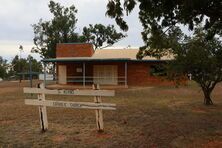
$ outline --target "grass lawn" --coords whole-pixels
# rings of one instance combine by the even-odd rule
[[[162,147],[207,147],[222,147],[222,85],[219,85],[214,91],[212,97],[215,105],[211,106],[204,106],[202,93],[199,87],[195,84],[191,84],[179,88],[171,87],[158,87],[134,88],[117,90],[115,98],[103,98],[103,102],[117,103],[117,111],[104,111],[104,119],[105,133],[97,133],[95,121],[95,112],[92,110],[83,110],[59,108],[47,108],[49,126],[49,130],[45,133],[40,132],[38,106],[30,106],[24,105],[24,99],[36,98],[36,96],[31,96],[27,94],[23,94],[22,87],[29,84],[24,83],[20,84],[13,82],[0,82],[0,147]],[[54,96],[50,95],[45,97],[48,99],[69,101],[93,101],[93,97],[84,97]]]

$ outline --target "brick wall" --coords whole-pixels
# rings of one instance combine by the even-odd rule
[[[150,73],[150,67],[153,63],[132,62],[128,62],[127,69],[128,86],[145,86],[164,85],[173,85],[174,83],[163,78],[159,77],[151,76]],[[86,76],[93,76],[93,65],[117,65],[118,67],[118,76],[120,77],[124,77],[125,75],[125,63],[123,62],[93,62],[87,63],[87,61],[85,65],[86,69]],[[82,63],[58,63],[59,66],[59,64],[63,65],[67,65],[67,75],[70,76],[82,76],[82,73],[76,72],[76,68],[80,68],[82,67]],[[123,85],[125,84],[123,83],[117,83]],[[81,84],[79,83],[71,83],[74,84]],[[57,75],[58,73],[58,68],[57,70]],[[89,84],[91,83],[87,83],[85,84]]]
[[[145,86],[162,85],[171,85],[175,84],[171,81],[164,79],[166,78],[155,76],[151,76],[150,73],[150,66],[153,64],[159,64],[157,63],[151,63],[133,62],[129,62],[128,65],[128,85],[131,86]]]
[[[56,52],[56,57],[90,57],[92,56],[94,52],[93,45],[91,44],[86,43],[80,44],[82,43],[78,44],[60,43],[58,45],[57,43]]]

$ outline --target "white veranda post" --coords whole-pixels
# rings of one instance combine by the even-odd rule
[[[85,89],[85,82],[86,84],[85,75],[85,62],[83,62],[83,86]]]

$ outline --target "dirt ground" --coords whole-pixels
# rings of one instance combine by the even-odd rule
[[[24,99],[36,99],[36,95],[23,94],[22,89],[24,86],[28,86],[28,82],[20,84],[16,82],[0,82],[0,147],[142,147],[158,147],[162,148],[177,147],[181,148],[186,147],[203,147],[218,148],[222,147],[222,85],[220,84],[213,93],[212,97],[215,105],[209,107],[203,105],[203,98],[201,90],[196,84],[192,83],[187,86],[183,86],[179,88],[172,87],[159,87],[133,88],[117,90],[115,98],[103,98],[103,102],[117,103],[117,111],[104,111],[104,115],[105,133],[97,133],[95,121],[95,112],[92,110],[83,110],[59,108],[47,108],[49,126],[49,130],[42,134],[40,130],[39,120],[38,107],[34,106],[28,106],[24,104]],[[45,97],[50,100],[79,101],[93,101],[93,97],[54,96],[50,95]]]

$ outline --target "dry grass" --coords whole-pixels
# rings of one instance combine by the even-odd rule
[[[45,133],[41,133],[38,116],[38,107],[24,105],[24,98],[35,98],[36,96],[23,95],[22,91],[22,87],[28,84],[23,83],[19,87],[18,83],[4,82],[0,84],[0,146],[7,147],[168,147],[222,147],[222,86],[218,86],[214,92],[213,97],[215,105],[211,107],[207,107],[202,104],[202,95],[200,90],[194,83],[180,88],[168,87],[161,87],[133,88],[126,90],[117,90],[116,98],[103,98],[105,102],[117,103],[117,111],[104,111],[105,133],[96,133],[95,114],[93,110],[79,110],[59,108],[47,108],[49,123],[49,130]],[[47,96],[47,98],[58,100],[87,101],[92,101],[93,98],[54,96]]]

